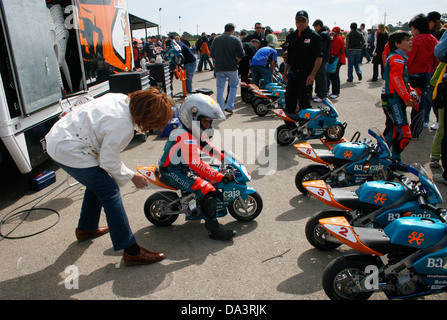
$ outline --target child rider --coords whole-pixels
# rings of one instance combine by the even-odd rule
[[[216,221],[216,212],[218,193],[212,183],[220,182],[227,183],[232,179],[231,175],[222,174],[200,159],[198,148],[218,160],[223,161],[224,155],[207,141],[212,135],[213,130],[212,125],[212,120],[225,120],[225,116],[220,107],[211,97],[199,93],[187,97],[179,109],[179,117],[182,127],[178,128],[171,132],[169,139],[165,145],[163,154],[159,162],[160,173],[181,190],[197,194],[201,200],[199,204],[201,211],[205,217],[205,226],[211,238],[224,241],[231,240],[236,233],[232,230],[226,230]]]
[[[395,163],[397,169],[403,171],[407,171],[407,167],[401,162],[401,154],[412,138],[411,132],[407,118],[406,107],[418,108],[418,104],[415,99],[417,97],[410,86],[408,80],[407,66],[406,65],[407,57],[406,53],[411,50],[411,43],[410,34],[402,31],[398,31],[390,34],[389,41],[390,55],[386,61],[384,70],[381,100],[383,109],[386,117],[385,129],[383,133],[388,145],[392,152],[391,158]]]

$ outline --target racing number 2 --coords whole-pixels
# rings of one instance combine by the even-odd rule
[[[340,227],[340,229],[339,234],[344,237],[347,238],[347,235],[349,230],[345,227]]]

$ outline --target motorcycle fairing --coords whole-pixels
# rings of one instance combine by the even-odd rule
[[[356,142],[343,142],[345,143],[340,143],[333,147],[332,152],[334,153],[335,157],[339,159],[343,159],[353,161],[364,157],[367,152],[369,155],[369,147],[364,144],[363,144]]]
[[[302,183],[303,187],[310,193],[323,202],[327,204],[332,207],[344,210],[352,211],[353,209],[347,207],[343,205],[338,202],[333,198],[332,193],[329,187],[324,180],[316,180],[312,181],[307,181]]]
[[[272,109],[272,112],[281,118],[287,121],[294,122],[296,122],[296,120],[294,120],[288,116],[294,115],[292,114],[286,114],[284,110],[282,109]]]
[[[328,159],[334,158],[334,156],[332,152],[328,150],[315,150],[310,143],[298,143],[300,144],[295,144],[294,147],[302,154],[308,158],[318,163],[329,165],[333,162],[332,161],[328,161],[330,162],[323,160],[325,159],[330,160]]]
[[[148,178],[151,183],[157,186],[168,189],[172,190],[176,190],[178,189],[171,185],[168,181],[163,179],[162,175],[160,175],[159,170],[157,166],[140,166],[142,167],[137,167],[137,171],[139,172]]]
[[[433,212],[419,208],[417,201],[407,201],[409,202],[402,203],[395,208],[392,206],[388,209],[379,214],[375,219],[379,225],[384,226],[397,219],[404,217],[408,217],[410,216],[415,217],[436,218],[436,216]]]
[[[405,192],[405,188],[401,184],[393,182],[383,181],[368,181],[360,186],[356,191],[360,201],[374,205],[385,206],[395,203],[398,199],[402,197]],[[372,192],[368,192],[368,188],[372,190]]]
[[[320,219],[319,222],[328,232],[342,242],[346,244],[352,248],[358,251],[378,256],[382,256],[383,254],[372,249],[360,241],[358,236],[355,231],[349,223],[345,217],[332,217],[330,218]],[[376,235],[370,237],[377,240],[376,243],[382,239],[383,243],[387,242],[387,238],[382,238]],[[367,232],[377,233],[381,231],[380,229],[364,228],[358,228],[361,229],[368,229]],[[384,247],[384,244],[380,245]]]
[[[392,222],[384,228],[386,235],[391,239],[391,243],[406,246],[422,249],[428,248],[437,244],[440,240],[446,236],[447,232],[447,226],[438,219],[415,217],[402,217]]]

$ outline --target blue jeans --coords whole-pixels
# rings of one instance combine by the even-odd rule
[[[187,93],[191,93],[193,92],[192,87],[192,83],[195,70],[197,62],[195,60],[194,62],[188,63],[184,65],[184,67],[186,74],[186,85]]]
[[[253,65],[250,67],[252,74],[252,79],[254,84],[258,86],[259,86],[260,79],[264,79],[266,84],[272,83],[272,77],[271,73],[269,69],[263,66],[257,65]]]
[[[362,73],[361,68],[360,70],[360,65],[362,58],[362,53],[361,49],[357,50],[348,49],[347,51],[348,65],[348,81],[353,81],[353,67],[358,77],[361,77]]]
[[[216,72],[216,84],[217,90],[216,94],[218,103],[224,112],[225,109],[234,110],[234,102],[236,95],[239,82],[238,71],[222,71]],[[227,79],[228,79],[229,91],[226,104],[225,106],[224,92]]]
[[[99,166],[86,168],[74,168],[63,165],[56,162],[57,165],[86,187],[79,220],[78,224],[78,228],[87,231],[97,231],[102,207],[105,213],[114,250],[116,251],[127,248],[136,243],[134,236],[130,228],[128,220],[123,204],[119,187],[106,171],[100,168]]]

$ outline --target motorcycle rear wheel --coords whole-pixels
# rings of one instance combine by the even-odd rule
[[[289,125],[283,124],[276,129],[276,140],[279,145],[286,146],[292,144],[296,137],[291,134],[291,130]]]
[[[371,255],[354,254],[352,255],[342,256],[337,258],[328,264],[323,274],[322,281],[323,288],[327,296],[332,300],[367,300],[375,292],[371,291],[359,291],[358,284],[369,275],[364,272],[367,266],[375,265],[379,269],[382,265],[378,258]]]
[[[305,229],[305,234],[308,241],[311,245],[320,250],[324,251],[328,251],[333,250],[337,248],[343,244],[340,242],[335,242],[329,241],[324,238],[324,235],[329,233],[320,225],[319,220],[321,219],[339,216],[345,216],[350,221],[350,217],[339,210],[324,210],[316,213],[309,218],[306,224]]]
[[[301,193],[306,194],[309,192],[303,187],[302,183],[308,181],[317,180],[321,180],[320,178],[324,175],[328,173],[330,170],[329,168],[323,165],[311,165],[304,167],[297,172],[295,179],[295,184],[297,188]]]
[[[163,214],[163,210],[165,210],[167,204],[179,198],[176,192],[158,192],[153,194],[145,201],[144,208],[144,212],[147,219],[153,224],[157,226],[169,226],[176,221],[179,215],[178,214],[170,215]]]
[[[253,108],[254,108],[254,112],[259,116],[266,116],[269,111],[268,106],[270,103],[268,100],[264,99],[255,102]]]
[[[247,212],[241,204],[239,198],[233,201],[228,208],[230,215],[237,220],[245,222],[254,220],[261,212],[263,208],[263,201],[259,193],[255,192],[255,193],[249,195],[245,201],[247,208]]]
[[[327,141],[331,141],[331,142],[335,141],[339,141],[344,136],[345,130],[344,126],[340,124],[335,125],[337,126],[332,126],[325,131],[324,134],[325,137]]]

